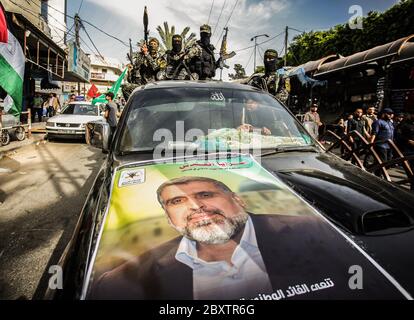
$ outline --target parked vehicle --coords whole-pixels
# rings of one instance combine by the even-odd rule
[[[109,125],[103,121],[88,122],[87,127],[87,142],[108,154],[93,185],[83,208],[73,237],[59,263],[63,270],[63,290],[48,290],[45,298],[64,299],[257,299],[261,300],[308,299],[412,299],[414,288],[412,244],[414,240],[414,196],[404,189],[370,174],[326,151],[310,135],[285,106],[268,94],[245,85],[216,82],[189,82],[169,81],[146,85],[135,90],[129,99],[112,139]]]
[[[62,109],[61,113],[47,120],[46,127],[47,136],[49,139],[56,138],[85,138],[85,126],[87,122],[104,119],[98,106],[93,105],[89,102],[81,101],[77,101],[68,104],[67,106]]]

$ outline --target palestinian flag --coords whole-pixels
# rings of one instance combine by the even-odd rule
[[[8,95],[5,100],[5,111],[14,115],[17,116],[21,113],[22,107],[23,85],[25,62],[25,57],[22,48],[17,40],[12,33],[8,30],[4,8],[0,2],[0,85]]]
[[[92,85],[89,90],[87,94],[87,96],[91,98],[95,98],[99,96],[100,94],[98,89],[95,84],[92,84]]]
[[[126,74],[127,70],[127,67],[119,77],[118,79],[109,90],[108,92],[113,92],[116,99],[116,97],[121,85],[124,78]],[[108,102],[105,98],[106,93],[103,93],[98,97],[92,100],[92,104],[94,105],[98,103],[106,103]]]

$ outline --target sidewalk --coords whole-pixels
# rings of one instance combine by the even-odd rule
[[[31,138],[28,138],[26,132],[26,138],[22,141],[12,140],[8,145],[4,146],[0,146],[0,159],[5,155],[10,152],[16,151],[16,150],[28,145],[32,144],[37,143],[44,140],[45,134],[45,126],[46,122],[37,122],[32,124],[32,133]]]

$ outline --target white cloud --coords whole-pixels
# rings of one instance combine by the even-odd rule
[[[146,4],[148,10],[151,35],[157,36],[156,27],[166,21],[171,25],[175,25],[177,32],[182,30],[185,26],[189,26],[193,32],[199,35],[199,26],[207,22],[211,6],[213,0],[176,0],[172,1],[164,0],[149,1],[123,0],[88,0],[96,5],[110,9],[113,15],[110,19],[119,19],[119,23],[128,23],[136,21],[132,26],[125,25],[124,33],[118,36],[126,40],[131,37],[136,42],[140,36],[143,10]],[[266,32],[271,36],[276,34],[273,17],[289,7],[288,0],[239,0],[228,24],[229,28],[228,47],[229,51],[246,47],[252,45],[250,39],[253,35]],[[237,0],[227,0],[225,8],[218,24],[219,15],[225,0],[215,0],[209,24],[217,29],[211,43],[220,47],[219,37]],[[234,63],[246,64],[253,50],[247,50],[237,54],[228,64],[232,67]],[[252,61],[246,72],[252,72],[253,66]],[[227,70],[222,73],[226,79]],[[122,59],[125,54],[117,57]],[[231,67],[228,72],[233,72]],[[275,42],[270,43],[274,46]]]

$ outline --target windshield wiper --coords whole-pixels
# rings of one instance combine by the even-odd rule
[[[261,157],[263,157],[280,153],[291,152],[309,152],[318,153],[318,149],[314,145],[300,146],[283,145],[279,145],[271,151],[265,152],[261,154]]]
[[[154,148],[147,148],[149,149],[133,150],[120,151],[118,154],[118,155],[122,156],[134,154],[145,154],[152,153],[154,152]]]

